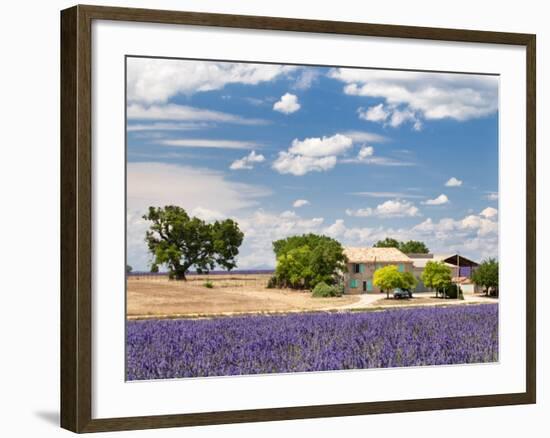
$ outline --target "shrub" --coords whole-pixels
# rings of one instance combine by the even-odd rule
[[[214,287],[214,283],[213,285],[212,281],[208,280],[202,285],[205,287],[210,289]]]
[[[315,297],[334,297],[341,296],[340,289],[336,286],[330,286],[328,285],[324,282],[319,282],[314,288],[312,292],[312,296]]]
[[[278,278],[274,275],[269,278],[269,279],[266,286],[269,289],[277,288],[280,286],[279,283]]]
[[[454,283],[453,283],[443,291],[445,295],[448,298],[456,299],[458,295],[458,297],[462,296],[462,289]]]

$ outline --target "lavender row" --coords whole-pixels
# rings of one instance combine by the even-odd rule
[[[267,316],[234,317],[199,320],[163,320],[131,321],[127,322],[127,380],[133,380],[294,372],[396,367],[493,362],[498,360],[498,305],[469,305],[443,308],[402,309],[362,313],[326,313]]]

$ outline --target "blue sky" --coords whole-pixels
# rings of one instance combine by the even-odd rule
[[[490,76],[320,67],[314,67],[142,58],[128,58],[127,71],[127,176],[128,263],[136,270],[147,270],[149,258],[143,238],[147,225],[141,218],[147,206],[175,204],[208,221],[229,217],[236,219],[246,235],[239,258],[239,269],[274,267],[271,241],[293,234],[311,232],[329,235],[349,246],[368,246],[387,236],[424,241],[434,253],[456,252],[477,259],[498,255],[498,77]]]

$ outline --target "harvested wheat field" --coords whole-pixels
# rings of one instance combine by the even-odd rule
[[[127,280],[127,318],[136,318],[191,316],[200,316],[262,312],[286,312],[335,309],[358,302],[359,296],[347,296],[331,298],[312,298],[310,291],[299,291],[283,289],[267,289],[266,285],[270,275],[260,274],[230,274],[226,275],[189,275],[187,281],[171,281],[163,276],[129,276]],[[212,288],[206,287],[207,282],[211,282]]]

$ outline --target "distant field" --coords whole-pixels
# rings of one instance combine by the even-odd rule
[[[310,291],[297,291],[284,289],[267,289],[266,287],[270,274],[237,274],[189,275],[187,281],[169,281],[166,276],[134,275],[129,276],[127,282],[127,317],[147,317],[181,315],[213,315],[226,313],[315,310],[340,307],[357,302],[360,296],[347,296],[335,298],[312,298]],[[213,289],[203,286],[208,280],[213,284]]]

